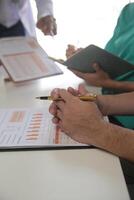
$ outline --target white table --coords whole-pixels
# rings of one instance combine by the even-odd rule
[[[119,160],[117,157],[103,151],[95,149],[81,149],[77,150],[56,150],[32,151],[0,152],[0,200],[90,200],[128,200],[129,198]],[[72,85],[76,85],[82,81],[66,69],[64,71],[64,75],[55,76],[17,85],[11,82],[4,82],[2,78],[0,80],[0,108],[8,107],[43,107],[44,103],[43,101],[37,101],[34,97],[42,95],[48,95],[53,87],[66,87]]]

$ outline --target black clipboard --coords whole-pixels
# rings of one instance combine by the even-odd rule
[[[114,79],[115,78],[119,76],[129,72],[129,71],[134,70],[134,65],[133,65],[117,56],[116,56],[97,46],[93,45],[89,45],[89,46],[80,51],[72,56],[63,63],[65,65],[69,68],[67,69],[72,69],[80,71],[84,73],[93,73],[94,71],[94,69],[92,67],[93,63],[98,63],[104,71],[108,73],[110,77]]]

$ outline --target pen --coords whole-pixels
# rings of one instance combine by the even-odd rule
[[[48,56],[48,58],[56,62],[59,62],[59,60],[50,56]]]
[[[50,37],[51,35],[53,39],[54,35],[54,34],[52,30],[50,32]]]
[[[55,62],[57,62],[61,64],[65,61],[61,59],[57,59],[50,56],[47,57]]]
[[[80,100],[87,101],[95,101],[97,97],[97,95],[96,94],[92,94],[89,96],[78,96]],[[41,97],[36,97],[36,99],[43,100],[53,100],[51,96],[39,96]],[[55,99],[55,101],[59,101],[63,99],[59,97],[60,98]]]

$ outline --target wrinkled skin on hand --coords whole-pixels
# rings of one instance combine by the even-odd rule
[[[54,116],[53,119],[53,123],[54,123],[59,126],[62,130],[72,138],[77,141],[82,143],[91,144],[93,143],[99,132],[100,126],[103,120],[103,119],[102,115],[97,106],[94,102],[86,102],[82,101],[76,96],[74,96],[70,93],[72,93],[76,95],[79,93],[78,91],[73,89],[74,88],[69,88],[68,91],[61,89],[59,89],[52,91],[52,97],[55,99],[60,96],[64,100],[60,101],[53,101],[49,109],[50,113]]]

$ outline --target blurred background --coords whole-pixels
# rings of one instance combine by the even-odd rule
[[[125,4],[130,2],[127,0],[71,0],[53,0],[54,6],[54,15],[56,19],[58,27],[58,32],[57,36],[53,37],[47,36],[44,37],[42,33],[36,28],[37,38],[39,43],[45,50],[49,55],[58,59],[65,59],[65,52],[68,44],[73,44],[79,47],[85,47],[90,44],[94,44],[103,48],[107,42],[111,37],[119,15],[121,11]],[[36,8],[35,1],[31,0],[32,7],[34,15],[35,21],[37,17],[37,12]]]

